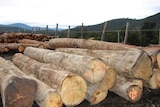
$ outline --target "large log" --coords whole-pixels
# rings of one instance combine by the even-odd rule
[[[128,50],[124,51],[118,50],[120,51],[108,50],[92,50],[76,48],[57,48],[55,51],[71,53],[74,54],[97,57],[103,60],[106,64],[107,65],[113,68],[120,74],[122,74],[129,77],[134,78],[141,78],[139,79],[149,80],[152,74],[152,66],[150,57],[144,52],[140,50]]]
[[[143,84],[142,80],[135,79],[131,79],[127,78],[122,75],[117,75],[116,83],[115,83],[114,87],[109,90],[124,98],[129,101],[133,103],[138,102],[142,96],[143,90]]]
[[[57,67],[52,64],[48,64],[42,63],[33,59],[29,58],[29,57],[24,55],[20,53],[18,53],[13,56],[13,61],[21,70],[27,74],[33,74],[34,76],[50,86],[51,87],[57,90],[57,93],[58,91],[60,95],[64,104],[67,106],[74,106],[80,104],[85,98],[87,90],[87,85],[85,80],[81,77],[68,71],[61,69]]]
[[[127,50],[131,48],[135,48],[136,46],[129,45],[125,45],[120,43],[104,42],[105,41],[91,40],[82,39],[68,38],[56,38],[54,39],[50,39],[49,41],[49,45],[50,45],[52,49],[61,48],[80,48],[91,49],[95,49],[110,50]]]
[[[16,71],[20,69],[12,65],[14,64],[8,61],[7,61],[1,57],[0,58],[0,87],[2,99],[3,105],[5,107],[31,107],[34,101],[36,92],[37,86],[36,82],[32,79],[29,78],[24,75],[20,75],[22,74]]]
[[[13,68],[16,69],[16,73],[15,71],[13,72],[19,75],[24,76],[30,79],[35,81],[37,85],[36,93],[35,98],[35,100],[40,107],[61,107],[62,105],[61,97],[60,96],[56,91],[56,90],[50,87],[44,83],[32,76],[33,75],[26,76],[26,74],[22,72],[18,67],[9,60],[8,59],[8,63],[13,70]]]
[[[85,78],[88,82],[92,83],[96,83],[101,81],[103,78],[106,71],[106,64],[101,60],[97,58],[88,56],[76,55],[61,52],[57,52],[45,49],[40,49],[31,47],[27,47],[24,51],[24,54],[30,57],[43,62],[52,63],[65,69],[80,75]]]
[[[88,83],[88,90],[86,98],[90,103],[92,105],[97,104],[104,100],[106,97],[108,93],[108,90],[112,88],[114,86],[116,79],[116,71],[113,69],[108,67],[106,71],[105,75],[102,81],[98,83],[94,84],[92,84]]]

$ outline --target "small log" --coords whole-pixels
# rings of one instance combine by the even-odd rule
[[[33,77],[33,80],[35,80],[37,84],[37,87],[35,100],[37,104],[41,107],[62,107],[62,103],[60,95],[58,94],[56,90],[50,87],[44,83],[37,79]]]
[[[138,50],[127,50],[123,51],[119,50],[116,51],[112,50],[90,50],[86,49],[70,48],[59,48],[54,51],[65,52],[75,54],[88,56],[97,57],[103,60],[106,64],[107,65],[113,68],[120,74],[122,74],[131,78],[138,78],[146,80],[149,80],[152,74],[152,66],[150,57],[144,51]]]
[[[160,70],[158,69],[154,69],[153,74],[149,81],[146,81],[144,85],[144,86],[149,88],[152,89],[160,89]]]
[[[158,51],[157,56],[157,61],[158,67],[160,70],[160,51]]]
[[[28,47],[24,50],[24,54],[30,57],[43,62],[52,63],[65,69],[75,73],[82,76],[83,77],[89,82],[91,83],[95,83],[100,82],[103,78],[106,71],[106,64],[101,60],[97,58],[88,56],[77,55],[69,54],[61,52],[57,52],[45,49],[34,48],[32,47]]]
[[[44,48],[48,48],[49,50],[50,47],[48,43],[49,42],[43,42],[34,40],[26,39],[22,39],[17,42],[21,43],[32,44],[38,44],[43,45]]]
[[[112,88],[114,86],[116,79],[116,71],[113,69],[108,67],[106,71],[105,75],[102,81],[98,83],[94,84],[92,84],[88,83],[88,90],[86,98],[91,104],[92,105],[97,104],[104,100],[106,97],[108,93],[108,90]]]
[[[34,80],[27,77],[23,75],[20,75],[22,74],[16,71],[20,69],[12,65],[14,64],[8,61],[7,61],[1,57],[0,58],[0,86],[2,99],[3,105],[5,107],[31,107],[34,101],[36,92],[37,86],[36,82]]]
[[[97,83],[93,84],[88,84],[88,89],[86,97],[86,100],[90,102],[91,105],[94,105],[99,103],[105,99],[108,93],[108,89],[104,89],[100,88],[101,84],[102,83]]]
[[[143,84],[142,80],[132,79],[127,78],[122,75],[117,75],[116,83],[115,83],[114,87],[109,90],[115,93],[123,98],[124,98],[129,101],[133,103],[138,102],[142,96],[143,90]]]
[[[67,106],[74,106],[80,104],[85,98],[87,90],[87,85],[85,80],[81,77],[68,71],[61,69],[57,67],[52,64],[48,64],[42,63],[33,59],[29,58],[29,57],[24,55],[20,53],[18,53],[13,56],[13,61],[21,70],[27,74],[33,74],[34,76],[42,81],[51,87],[57,90],[57,93],[58,91],[60,95],[64,104]]]
[[[142,48],[142,47],[139,49],[143,50],[151,57],[152,63],[153,68],[158,69],[159,68],[160,60],[158,57],[159,57],[160,52],[160,48],[154,47],[146,47]],[[159,64],[158,65],[158,63],[159,63]]]

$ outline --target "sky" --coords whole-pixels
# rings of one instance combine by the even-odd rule
[[[55,27],[58,22],[58,26],[62,27],[66,27],[70,26],[72,27],[80,25],[81,25],[83,22],[84,26],[97,24],[114,19],[123,18],[142,19],[160,12],[160,1],[158,0],[0,0],[0,24],[1,24],[24,23],[30,26],[33,26],[44,27],[47,25],[50,27]]]

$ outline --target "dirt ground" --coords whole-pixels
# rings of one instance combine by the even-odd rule
[[[105,100],[96,105],[90,105],[85,99],[83,102],[76,106],[77,107],[160,107],[160,89],[154,90],[149,89],[145,88],[144,87],[143,94],[141,100],[135,103],[131,103],[123,98],[111,92],[108,93],[108,95]],[[13,54],[17,52],[11,52],[9,53],[0,54],[0,56],[6,59],[11,60],[13,55],[15,55]],[[39,107],[36,103],[35,101],[32,107]],[[4,107],[2,105],[2,102],[0,102],[0,107]],[[65,107],[64,104],[63,107]]]

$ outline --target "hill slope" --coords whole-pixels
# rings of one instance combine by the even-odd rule
[[[107,21],[107,29],[110,30],[116,30],[120,29],[126,25],[126,22],[129,22],[129,29],[132,30],[138,29],[141,28],[141,27],[145,21],[149,21],[154,22],[156,23],[156,27],[154,28],[160,28],[160,19],[159,21],[160,17],[160,13],[158,13],[152,16],[150,16],[146,18],[138,20],[134,19],[123,18],[111,20],[109,21]],[[100,23],[100,24],[88,26],[85,26],[85,29],[88,31],[102,31],[104,24],[105,23]],[[81,26],[79,26],[74,28],[71,30],[75,31],[81,28]]]

